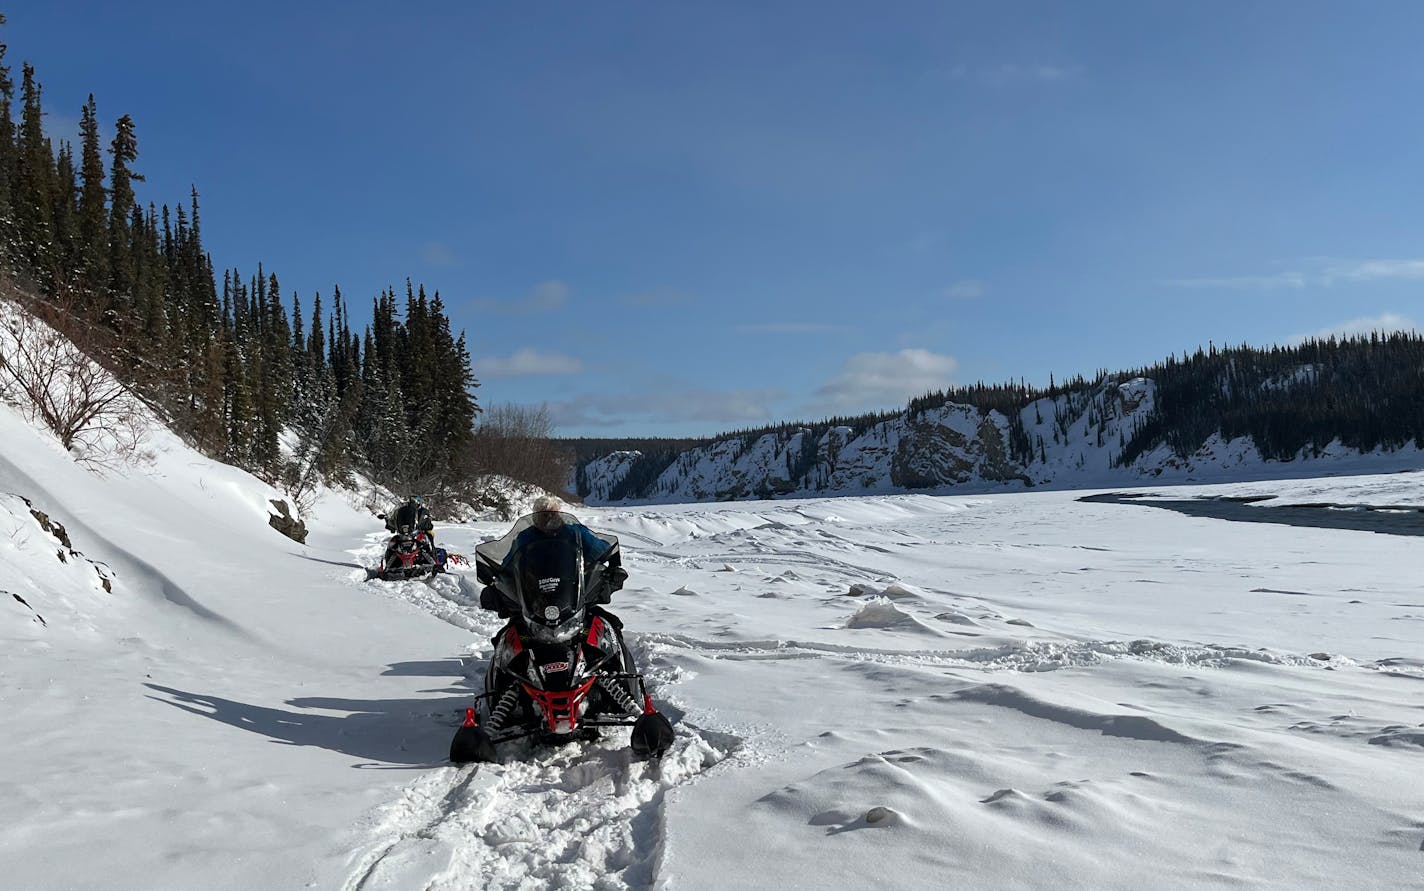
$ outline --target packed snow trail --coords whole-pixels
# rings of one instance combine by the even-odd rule
[[[625,740],[618,739],[552,749],[516,751],[502,763],[437,769],[407,787],[399,801],[387,808],[370,831],[378,841],[358,858],[344,887],[348,891],[415,888],[464,889],[537,887],[581,889],[644,888],[657,877],[662,847],[665,796],[670,790],[693,780],[731,754],[682,725],[675,746],[657,762],[632,762]]]

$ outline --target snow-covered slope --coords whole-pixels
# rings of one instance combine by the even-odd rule
[[[58,444],[0,404],[0,591],[0,691],[5,753],[0,779],[0,863],[8,888],[300,887],[377,797],[395,794],[401,779],[389,771],[351,771],[354,764],[426,761],[446,733],[428,717],[454,698],[426,693],[401,668],[460,652],[469,636],[415,608],[360,595],[345,581],[356,569],[344,546],[378,525],[330,497],[319,506],[314,548],[299,546],[268,527],[267,498],[281,496],[243,472],[204,459],[161,430],[154,434],[152,464],[98,475],[79,467]],[[65,529],[71,548],[44,530],[21,498]]]
[[[1086,391],[1036,400],[1021,410],[1018,420],[1035,457],[1030,462],[1012,459],[1010,420],[996,410],[981,416],[976,408],[952,403],[917,413],[906,412],[857,432],[848,427],[832,427],[816,435],[809,429],[782,434],[769,433],[749,441],[740,437],[726,438],[683,453],[647,488],[628,496],[619,485],[636,465],[638,452],[617,452],[589,462],[582,470],[583,493],[591,504],[625,501],[659,503],[795,496],[848,495],[918,491],[981,491],[1028,487],[1078,488],[1163,482],[1228,481],[1403,470],[1424,468],[1424,452],[1414,446],[1362,455],[1335,442],[1318,453],[1304,450],[1291,462],[1266,461],[1247,437],[1224,442],[1220,435],[1210,436],[1194,454],[1181,459],[1165,444],[1124,466],[1115,466],[1136,426],[1146,423],[1155,408],[1156,392],[1153,381],[1138,377],[1124,382],[1109,380]],[[1273,385],[1282,388],[1309,377],[1309,369]]]
[[[614,600],[657,703],[676,723],[677,743],[661,764],[631,763],[624,732],[565,749],[511,748],[497,765],[456,768],[442,762],[454,726],[482,676],[497,619],[477,609],[474,586],[462,575],[395,584],[362,581],[382,539],[378,523],[331,495],[316,506],[306,547],[267,528],[268,487],[156,433],[150,465],[97,475],[0,405],[0,590],[0,603],[0,874],[11,888],[667,889],[876,887],[939,888],[1411,887],[1420,885],[1424,808],[1418,778],[1424,755],[1424,557],[1418,537],[1206,519],[1135,504],[1082,503],[1070,492],[999,493],[966,498],[913,495],[589,509],[586,520],[621,537],[631,578]],[[1424,505],[1424,474],[1153,490],[1180,499],[1203,494],[1392,506]],[[437,528],[445,546],[462,553],[505,528],[499,523]],[[967,419],[944,415],[942,425],[968,437]],[[839,458],[869,461],[870,441]]]

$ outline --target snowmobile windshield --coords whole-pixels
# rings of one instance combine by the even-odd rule
[[[543,640],[566,640],[581,630],[587,603],[588,590],[594,571],[619,546],[616,536],[595,534],[570,514],[560,511],[556,518],[534,514],[521,518],[503,538],[478,545],[475,550],[477,575],[485,583],[496,583],[519,605],[526,624],[531,633]]]
[[[540,536],[521,546],[514,556],[513,568],[516,585],[526,624],[535,637],[550,640],[565,640],[581,632],[585,601],[585,563],[582,549],[566,538]]]
[[[544,530],[535,523],[537,514],[529,514],[516,521],[510,531],[501,538],[482,543],[475,548],[477,564],[496,573],[510,564],[514,552]],[[551,523],[544,517],[539,518],[544,528],[553,527],[553,531],[543,534],[576,537],[582,542],[587,570],[612,552],[619,544],[616,536],[592,532],[573,515],[566,512],[557,512],[557,523]]]
[[[407,502],[397,509],[394,515],[393,525],[396,531],[400,533],[410,535],[415,533],[419,527],[420,511],[419,506],[412,502]]]

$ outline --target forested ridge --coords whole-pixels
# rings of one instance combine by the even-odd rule
[[[1006,419],[1006,453],[1020,468],[1047,460],[1043,433],[1031,437],[1028,425],[1052,420],[1050,438],[1067,440],[1070,423],[1086,418],[1089,431],[1097,430],[1097,446],[1115,446],[1113,464],[1124,468],[1165,444],[1179,459],[1193,455],[1215,434],[1227,441],[1247,436],[1265,459],[1285,461],[1317,455],[1332,441],[1363,452],[1395,449],[1412,444],[1424,449],[1424,335],[1398,331],[1338,338],[1312,339],[1286,346],[1219,348],[1213,345],[1148,366],[1112,373],[1100,369],[1091,379],[1081,375],[1041,388],[1024,383],[976,384],[932,392],[910,400],[905,410],[771,425],[695,440],[574,440],[579,488],[586,493],[585,472],[590,462],[615,451],[636,450],[642,452],[611,496],[614,500],[657,496],[656,482],[687,450],[712,443],[739,442],[743,451],[763,436],[772,435],[781,447],[803,432],[801,452],[788,458],[787,477],[792,480],[804,478],[819,461],[817,446],[833,428],[847,428],[852,438],[896,417],[912,423],[928,412],[950,405],[969,406],[982,417],[996,411]],[[1104,390],[1141,377],[1155,383],[1154,409],[1104,443],[1112,416],[1101,408]]]
[[[1381,333],[1338,339],[1311,340],[1293,347],[1210,349],[1139,372],[1158,382],[1158,409],[1154,418],[1129,441],[1121,460],[1126,464],[1141,452],[1166,441],[1177,454],[1190,454],[1215,431],[1228,439],[1248,435],[1266,459],[1289,460],[1303,451],[1315,453],[1334,440],[1362,451],[1393,450],[1412,442],[1424,448],[1424,337],[1414,331]]]

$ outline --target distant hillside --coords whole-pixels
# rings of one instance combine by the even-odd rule
[[[575,440],[577,494],[591,502],[724,500],[794,495],[879,493],[990,484],[1095,486],[1161,478],[1280,476],[1283,463],[1338,465],[1345,461],[1364,471],[1424,467],[1424,339],[1415,333],[1308,342],[1294,347],[1207,349],[1144,368],[1038,389],[1017,385],[967,387],[918,397],[903,411],[742,431],[705,440]]]

